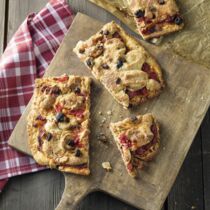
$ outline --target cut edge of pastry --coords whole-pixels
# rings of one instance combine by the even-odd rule
[[[26,127],[28,138],[28,143],[32,156],[34,159],[39,165],[46,166],[47,168],[56,169],[63,172],[72,173],[80,175],[88,175],[90,174],[89,161],[90,163],[89,150],[89,143],[90,145],[89,139],[90,141],[89,137],[90,129],[89,131],[90,123],[90,97],[87,98],[86,105],[87,105],[86,110],[88,110],[88,115],[86,120],[88,120],[87,126],[85,130],[87,131],[88,139],[87,149],[88,153],[88,158],[86,163],[86,167],[81,167],[77,165],[73,165],[65,166],[60,164],[60,165],[55,164],[55,162],[49,158],[48,158],[41,152],[35,149],[35,146],[32,145],[36,142],[33,139],[33,133],[36,131],[33,131],[31,123],[32,123],[32,119],[31,119],[33,114],[32,112],[36,95],[38,95],[37,91],[39,90],[36,87],[37,85],[46,81],[54,81],[54,78],[59,78],[64,76],[73,77],[79,77],[85,79],[87,83],[87,91],[90,93],[91,84],[92,80],[91,78],[86,76],[72,75],[62,74],[64,75],[56,76],[50,76],[41,78],[37,78],[35,81],[35,86],[33,95],[32,99],[33,101],[31,106],[30,111],[27,117],[27,129]]]
[[[116,127],[117,127],[125,123],[131,123],[132,121],[133,120],[129,117],[117,122],[111,122],[109,126],[111,132],[114,138],[115,144],[116,142],[117,147],[120,152],[123,162],[126,168],[126,170],[131,177],[135,178],[138,176],[138,172],[136,167],[132,165],[132,171],[128,170],[126,165],[126,161],[123,154],[121,147],[121,145],[119,142],[119,138],[116,132],[114,131]],[[144,164],[144,162],[152,161],[159,151],[160,145],[160,131],[159,124],[157,121],[157,120],[153,114],[149,113],[146,114],[147,115],[151,115],[153,119],[155,125],[157,129],[157,142],[149,149],[152,149],[152,151],[147,152],[147,154],[141,159],[142,163],[143,164]],[[142,117],[143,115],[137,115],[139,116],[135,116],[138,118]],[[142,165],[142,169],[144,166],[144,165]]]

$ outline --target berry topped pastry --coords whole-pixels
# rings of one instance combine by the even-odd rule
[[[181,30],[183,28],[184,24],[182,16],[181,16],[175,0],[127,0],[130,8],[134,16],[137,27],[139,32],[144,39],[149,39],[162,36],[173,32]]]
[[[160,67],[153,57],[151,56],[139,42],[130,36],[118,25],[114,22],[110,22],[103,26],[101,30],[87,40],[85,41],[79,41],[73,51],[77,54],[77,55],[85,64],[92,73],[105,87],[118,102],[125,108],[131,107],[133,105],[138,105],[150,98],[157,96],[161,91],[164,86],[164,84]]]
[[[40,165],[44,165],[51,168],[55,168],[61,171],[84,175],[88,175],[90,173],[89,166],[89,119],[90,111],[89,113],[90,105],[90,81],[89,77],[71,76],[64,75],[59,77],[49,77],[35,80],[35,89],[30,114],[29,112],[27,128],[29,137],[29,147],[34,158]]]
[[[155,156],[158,151],[160,142],[159,129],[158,123],[155,118],[152,114],[144,114],[146,115],[141,115],[130,118],[125,119],[122,121],[110,124],[110,128],[117,146],[121,153],[124,163],[129,174],[133,177],[137,177],[137,168],[142,168],[145,161],[151,160]]]

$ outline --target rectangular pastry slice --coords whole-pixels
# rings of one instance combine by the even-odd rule
[[[87,40],[85,41],[79,41],[73,51],[77,54],[81,61],[83,61],[95,77],[102,82],[102,83],[116,100],[126,108],[127,108],[133,105],[138,105],[148,99],[158,95],[164,86],[161,69],[155,60],[144,48],[139,42],[130,36],[119,26],[115,22],[111,22],[103,26],[101,30]]]
[[[118,148],[120,150],[124,163],[129,174],[133,177],[137,177],[137,168],[142,168],[145,161],[151,160],[155,156],[158,151],[160,143],[159,128],[158,124],[155,118],[152,114],[144,114],[146,115],[141,115],[130,118],[127,118],[122,121],[110,124],[110,129],[113,135]]]
[[[64,75],[60,77],[49,77],[35,80],[35,89],[30,113],[29,114],[27,124],[28,135],[29,137],[28,141],[31,152],[35,160],[41,165],[45,165],[51,168],[56,168],[61,171],[84,175],[88,175],[90,173],[89,166],[89,131],[90,101],[90,81],[89,77],[71,76]]]
[[[139,32],[144,39],[150,39],[155,37],[159,37],[182,29],[184,25],[183,19],[181,16],[175,0],[127,0],[129,5],[130,9],[133,13],[136,23]]]

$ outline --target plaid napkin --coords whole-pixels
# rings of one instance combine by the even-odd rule
[[[73,19],[73,14],[65,0],[52,0],[37,14],[30,14],[19,28],[9,43],[4,53],[0,59],[0,191],[2,190],[9,177],[32,172],[44,169],[45,168],[37,165],[32,158],[20,153],[8,146],[7,142],[11,133],[24,110],[32,95],[35,78],[42,76],[56,52]]]

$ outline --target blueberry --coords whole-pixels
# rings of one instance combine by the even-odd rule
[[[55,86],[54,86],[51,91],[52,94],[56,95],[60,95],[61,93],[61,91],[59,87]]]
[[[109,36],[109,32],[110,31],[106,30],[102,33],[107,36],[108,34]]]
[[[109,66],[106,64],[102,64],[102,68],[105,69],[109,69]]]
[[[60,112],[56,114],[56,121],[59,122],[64,122],[65,118],[65,115],[62,113]]]
[[[116,80],[116,84],[120,84],[121,82],[121,78],[118,77]]]
[[[165,0],[158,0],[158,3],[161,5],[165,4]]]
[[[179,16],[175,16],[174,21],[175,24],[180,25],[183,23],[183,19]]]
[[[139,18],[144,17],[145,13],[145,12],[139,9],[140,10],[137,10],[134,14],[136,18]]]
[[[77,86],[74,90],[74,91],[76,94],[80,94],[81,93],[81,89],[78,87]]]
[[[78,148],[75,153],[76,158],[77,157],[80,157],[82,154],[80,150]]]
[[[48,140],[46,141],[50,141],[52,138],[52,134],[51,133],[47,133],[46,139]]]
[[[117,67],[118,69],[122,67],[123,65],[124,60],[123,59],[119,59],[117,62]]]
[[[132,116],[131,119],[132,123],[133,122],[137,121],[138,118],[136,116]]]
[[[92,58],[88,58],[86,62],[86,63],[88,67],[92,67],[94,64],[93,59]]]
[[[75,145],[75,144],[74,140],[70,139],[68,142],[68,145],[72,147],[76,146]]]

